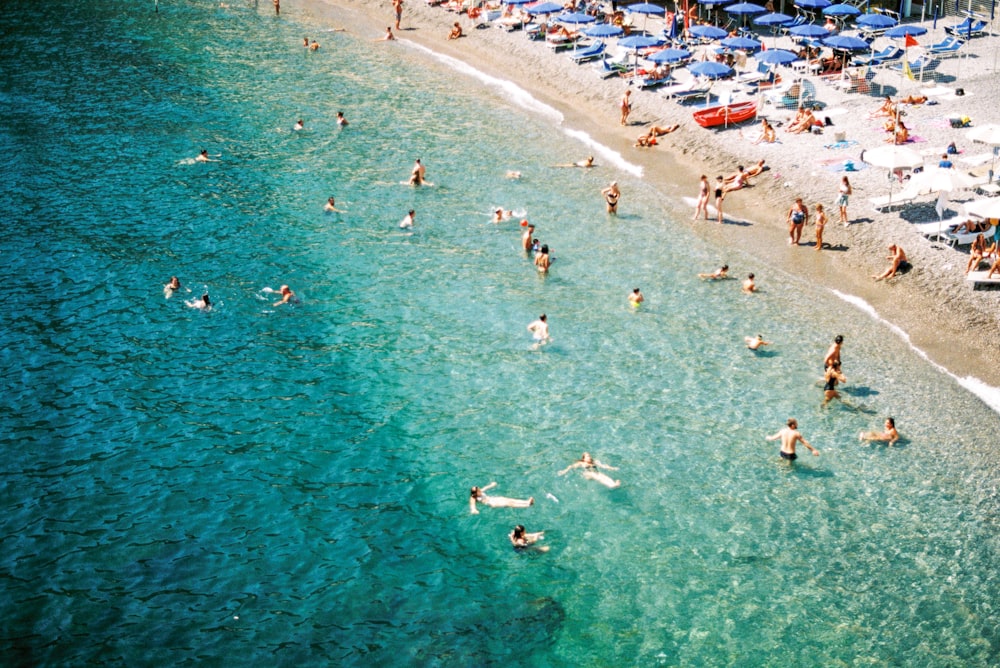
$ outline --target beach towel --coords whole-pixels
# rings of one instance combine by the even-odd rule
[[[835,163],[826,166],[825,169],[832,172],[855,173],[867,169],[868,165],[862,162],[840,160]],[[848,164],[850,164],[850,169],[848,169]]]
[[[824,145],[824,148],[829,149],[845,149],[858,144],[858,141],[854,140],[844,140]]]

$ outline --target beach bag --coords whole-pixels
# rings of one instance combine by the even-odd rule
[[[963,88],[956,88],[954,92],[955,96],[964,96],[965,93]]]

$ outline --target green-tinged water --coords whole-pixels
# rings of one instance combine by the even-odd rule
[[[608,164],[591,171],[551,168],[589,150],[551,123],[409,46],[327,31],[333,23],[286,6],[276,19],[269,3],[183,1],[152,3],[14,1],[0,13],[0,145],[4,308],[0,486],[0,644],[6,665],[255,665],[822,666],[849,665],[990,666],[1000,662],[997,414],[925,361],[881,323],[833,295],[742,255],[709,247],[687,229],[690,211]],[[493,226],[487,213],[496,206],[525,211],[556,258],[550,276],[540,277],[519,249],[519,219]],[[845,335],[846,406],[821,409],[820,359],[835,334]],[[765,439],[791,415],[823,454],[785,466]],[[619,490],[557,472],[586,451],[618,468]],[[537,500],[532,508],[468,512],[468,487],[492,481],[498,494]],[[546,533],[547,553],[515,554],[505,536],[517,522]],[[743,296],[738,281],[704,282],[694,276],[725,261],[739,277],[754,270],[763,292]],[[858,445],[857,432],[879,426],[893,414],[905,440],[896,448]],[[612,179],[622,184],[621,216],[609,219],[598,191]],[[545,311],[553,342],[534,352],[526,325]],[[401,186],[419,156],[434,187]],[[743,336],[760,332],[775,344],[756,357],[743,346]],[[273,307],[280,284],[292,285],[302,303]],[[207,290],[216,307],[205,313],[184,304]],[[161,287],[173,274],[186,288],[167,301]],[[625,301],[634,286],[648,299],[636,312]],[[397,225],[411,207],[418,215],[412,232]],[[207,165],[191,160],[202,148],[221,157]],[[315,54],[300,47],[306,34],[324,44]],[[330,194],[346,214],[322,212]],[[333,122],[338,109],[351,121],[342,131]]]

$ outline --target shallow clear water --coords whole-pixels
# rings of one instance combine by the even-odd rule
[[[2,647],[11,664],[230,662],[258,665],[503,663],[541,665],[991,665],[999,661],[996,414],[916,355],[884,326],[830,294],[736,252],[723,253],[690,234],[684,209],[624,172],[550,168],[586,152],[542,115],[531,114],[404,44],[377,44],[335,32],[321,19],[203,1],[161,4],[159,14],[124,2],[13,4],[3,13],[0,145],[4,171],[3,279],[13,293],[4,314],[2,443]],[[540,278],[520,252],[517,222],[489,224],[493,206],[525,210],[556,257],[551,276]],[[835,333],[845,334],[846,398],[858,408],[820,408],[819,361]],[[764,439],[792,414],[823,454],[787,469]],[[617,491],[557,472],[585,450],[619,467]],[[467,488],[496,480],[499,494],[538,500],[529,510],[491,509],[468,515]],[[704,283],[693,276],[722,263],[757,273],[763,293],[746,298],[735,281]],[[907,440],[894,449],[858,446],[857,431],[877,427],[891,413]],[[515,523],[546,532],[547,554],[515,555],[505,537]],[[541,312],[549,314],[554,343],[534,352],[525,326]],[[619,218],[607,218],[598,190],[615,178],[624,191]],[[274,309],[263,288],[291,284],[303,303]],[[424,159],[432,189],[401,186],[415,157]],[[742,336],[759,332],[776,345],[758,357],[743,348]],[[165,301],[161,286],[174,273],[192,290]],[[206,289],[217,307],[205,314],[183,304]],[[624,298],[637,285],[648,301],[634,313]],[[201,148],[223,155],[217,164],[192,163]],[[397,228],[409,208],[418,211],[412,234]],[[305,34],[324,43],[318,54],[300,48]],[[347,214],[321,212],[331,193]],[[338,132],[335,111],[344,110],[352,125]]]

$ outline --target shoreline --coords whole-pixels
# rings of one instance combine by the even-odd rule
[[[835,126],[860,142],[846,152],[819,153],[832,135],[779,135],[780,144],[755,146],[741,136],[756,133],[754,125],[719,132],[698,127],[691,118],[691,110],[654,92],[634,90],[632,122],[624,128],[617,124],[617,102],[627,85],[620,79],[601,80],[588,64],[580,65],[517,32],[507,33],[497,28],[469,29],[461,40],[445,39],[456,19],[466,27],[469,19],[416,0],[405,4],[399,38],[461,62],[491,77],[512,82],[563,115],[562,130],[583,133],[643,170],[642,180],[674,199],[696,194],[698,174],[731,174],[737,164],[752,164],[763,156],[772,168],[755,179],[753,186],[727,196],[726,215],[754,221],[751,226],[707,224],[676,216],[722,252],[739,250],[817,286],[861,300],[932,363],[945,369],[967,388],[985,385],[1000,389],[1000,342],[995,335],[1000,325],[1000,291],[972,291],[962,272],[969,255],[928,243],[899,213],[872,212],[867,198],[886,193],[884,170],[872,168],[850,174],[855,191],[849,210],[853,225],[845,230],[836,221],[834,201],[839,176],[808,162],[818,156],[856,160],[862,148],[875,146],[863,124],[868,112],[878,106],[878,97],[856,94],[841,102],[847,109],[834,117]],[[308,5],[319,17],[348,23],[348,30],[358,37],[376,39],[392,21],[390,4],[381,0],[350,0],[342,5],[329,0],[310,0]],[[914,119],[960,113],[986,124],[993,109],[1000,107],[1000,91],[990,90],[989,71],[959,81],[969,92],[961,107],[952,102],[924,108],[907,108]],[[831,213],[824,240],[831,247],[817,254],[812,245],[813,232],[808,226],[802,239],[811,244],[789,248],[783,214],[798,195],[809,205],[821,201]],[[886,265],[886,247],[892,242],[904,246],[915,270],[887,282],[873,282],[869,276]],[[664,137],[656,148],[633,148],[635,138],[652,124],[681,124],[680,130]],[[966,154],[977,152],[958,130],[935,132],[935,145],[956,141]],[[932,199],[917,211],[935,217]],[[817,99],[834,98],[826,86],[818,89]],[[844,306],[874,317],[847,299]],[[917,206],[900,212],[912,216]]]

